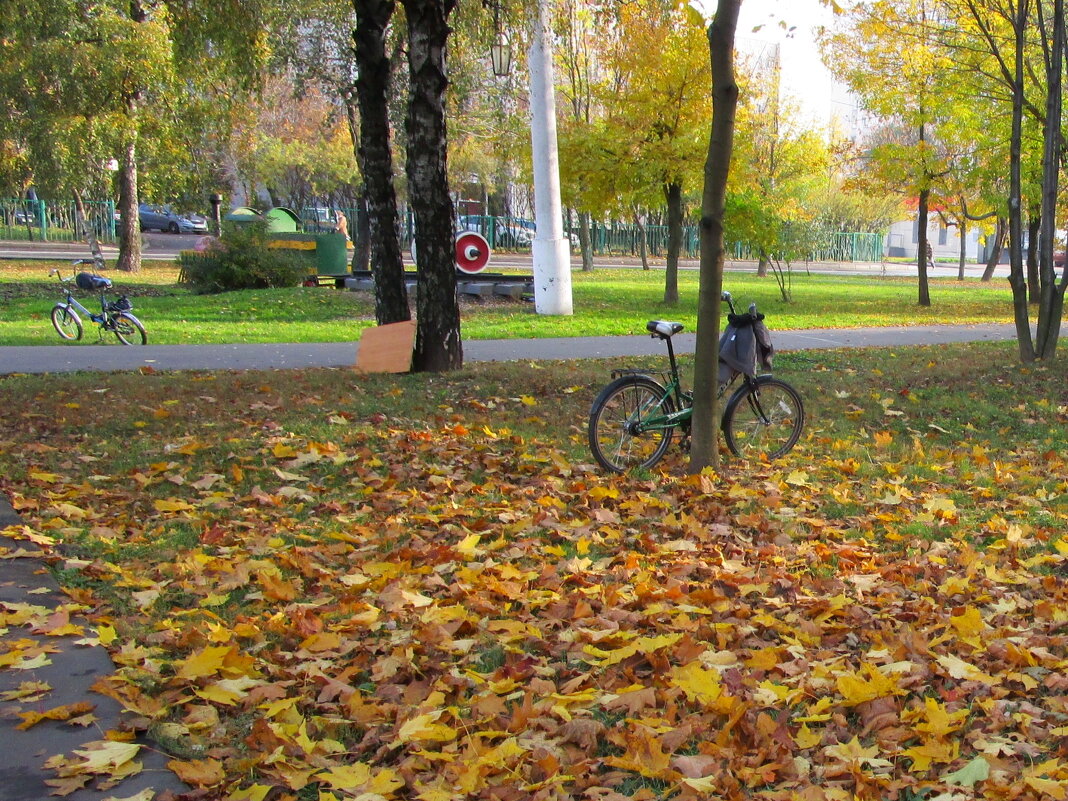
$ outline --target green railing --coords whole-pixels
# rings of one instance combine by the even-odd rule
[[[866,262],[880,261],[883,257],[884,249],[884,235],[875,233],[839,232],[830,235],[830,243],[823,248],[815,250],[809,261]]]
[[[76,203],[72,200],[60,202],[43,200],[0,199],[0,239],[11,241],[79,242],[86,240],[87,233],[77,227]],[[84,201],[85,221],[101,242],[111,244],[117,242],[115,204],[111,201]]]

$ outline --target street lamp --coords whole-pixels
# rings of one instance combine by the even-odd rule
[[[490,57],[492,69],[495,76],[500,77],[506,77],[511,73],[512,50],[510,40],[503,31],[500,24],[500,0],[483,0],[484,7],[491,6],[493,10],[495,37],[494,43],[490,47]]]
[[[492,68],[495,76],[500,77],[506,77],[511,73],[512,50],[511,44],[506,34],[498,29],[497,34],[497,38],[490,48],[490,56]]]

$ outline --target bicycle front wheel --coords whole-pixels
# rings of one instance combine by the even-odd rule
[[[83,328],[80,318],[71,306],[58,302],[51,311],[51,321],[58,334],[65,340],[81,340],[83,333]]]
[[[126,345],[139,344],[143,345],[147,344],[147,333],[141,322],[131,314],[123,312],[115,315],[112,319],[114,326],[113,330],[120,342]]]
[[[722,427],[727,445],[734,455],[747,458],[778,458],[792,449],[800,437],[805,418],[802,400],[797,391],[784,381],[768,376],[761,376],[752,381],[748,381],[734,392],[728,401],[723,414]]]
[[[622,473],[635,468],[649,468],[659,462],[670,445],[673,437],[673,427],[655,421],[674,412],[674,403],[666,388],[649,377],[641,376],[624,376],[614,381],[604,388],[593,403],[589,417],[588,434],[589,446],[596,461],[606,470]]]

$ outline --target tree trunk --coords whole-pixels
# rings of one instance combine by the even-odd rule
[[[918,304],[928,308],[931,304],[928,277],[928,259],[927,250],[929,243],[927,230],[929,206],[929,189],[925,187],[919,192],[918,219],[918,251],[917,258],[919,279],[918,284]]]
[[[592,272],[594,268],[592,241],[590,226],[590,216],[588,212],[579,212],[579,239],[582,261],[582,272]]]
[[[758,257],[757,274],[758,277],[766,277],[768,273],[768,261],[762,252]]]
[[[119,251],[117,269],[125,272],[138,273],[141,267],[142,247],[138,209],[139,202],[138,187],[138,173],[136,157],[136,140],[132,135],[125,146],[119,177]]]
[[[636,206],[633,210],[636,242],[637,250],[640,257],[643,271],[649,271],[650,267],[648,257],[648,239],[646,235],[646,228],[639,209]]]
[[[362,190],[357,202],[356,218],[353,232],[354,246],[354,251],[350,269],[354,272],[359,271],[366,271],[370,269],[371,244],[371,233],[366,194]],[[407,299],[405,290],[405,302],[407,305]]]
[[[986,266],[981,278],[985,282],[990,281],[999,262],[1002,249],[1003,249],[1007,231],[1007,224],[1005,219],[999,216],[996,222],[996,227],[994,237],[993,251],[988,258]]]
[[[1020,359],[1025,363],[1034,362],[1035,354],[1028,316],[1027,291],[1024,273],[1022,246],[1023,233],[1021,168],[1022,164],[1022,122],[1025,99],[1024,90],[1024,51],[1028,21],[1028,5],[1019,1],[1013,23],[1015,55],[1012,95],[1012,113],[1010,143],[1010,185],[1009,204],[1010,284],[1012,289],[1014,316]]]
[[[959,223],[958,227],[959,235],[959,254],[958,281],[964,281],[965,277],[965,268],[967,245],[967,222],[962,218]]]
[[[713,79],[713,121],[704,173],[700,230],[700,277],[691,435],[690,473],[697,473],[709,466],[718,467],[718,436],[719,426],[718,371],[721,299],[724,261],[724,223],[726,190],[733,147],[734,124],[739,91],[734,74],[734,40],[741,0],[718,0],[718,8],[708,31]]]
[[[380,325],[410,320],[409,302],[405,281],[400,236],[400,223],[393,180],[393,170],[388,113],[388,100],[390,80],[390,60],[386,53],[386,30],[395,7],[394,0],[352,0],[358,24],[353,34],[358,75],[355,84],[360,117],[360,128],[356,153],[364,181],[364,195],[368,217],[370,248],[369,259],[374,280],[376,322]]]
[[[1053,256],[1056,237],[1056,219],[1060,171],[1063,157],[1062,111],[1065,38],[1063,0],[1055,0],[1052,19],[1053,38],[1047,75],[1047,99],[1043,165],[1041,233],[1038,240],[1039,252],[1040,297],[1036,341],[1036,352],[1039,359],[1051,362],[1056,352],[1063,311],[1063,302],[1066,283],[1062,280],[1059,286],[1056,280]]]
[[[668,219],[668,244],[666,262],[664,303],[670,306],[676,306],[679,300],[678,279],[678,265],[682,239],[683,215],[682,186],[676,182],[671,182],[665,188]]]
[[[419,263],[417,309],[418,324],[413,365],[415,370],[437,372],[461,368],[463,362],[454,250],[453,205],[447,182],[445,98],[446,82],[446,44],[450,30],[447,20],[455,5],[454,0],[402,0],[406,12],[408,25],[409,101],[406,122],[408,145],[407,171],[410,201],[414,214]]]
[[[104,259],[98,240],[87,219],[82,196],[78,190],[74,190],[73,195],[75,202],[75,222],[78,236],[87,239],[94,261],[103,267]]]
[[[1031,211],[1028,221],[1028,247],[1026,255],[1026,274],[1028,303],[1034,305],[1039,304],[1041,293],[1041,282],[1039,270],[1039,259],[1041,244],[1041,210],[1035,206]]]

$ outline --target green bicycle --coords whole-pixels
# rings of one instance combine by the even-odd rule
[[[682,387],[671,337],[683,330],[682,323],[657,320],[647,322],[647,332],[666,343],[671,368],[660,380],[648,371],[629,369],[612,371],[613,379],[594,400],[589,416],[588,439],[593,458],[606,470],[622,473],[635,468],[651,468],[659,462],[671,445],[676,429],[681,433],[684,445],[688,442],[692,413],[692,394]],[[720,342],[719,397],[740,377],[741,382],[725,402],[720,425],[727,445],[733,454],[742,458],[773,459],[791,450],[800,438],[805,418],[802,398],[792,386],[772,375],[756,375],[756,361],[769,368],[772,349],[769,335],[753,303],[746,314],[737,315],[729,291],[722,296],[730,309],[729,322]]]

